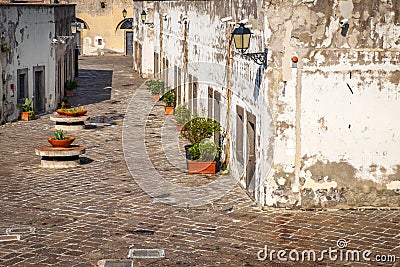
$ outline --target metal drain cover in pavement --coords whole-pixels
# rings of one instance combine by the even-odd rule
[[[7,235],[14,234],[30,234],[35,233],[35,227],[11,227],[6,229],[6,233]]]
[[[100,267],[132,267],[133,265],[133,261],[129,260],[130,261],[124,260],[101,260],[96,264]]]
[[[133,248],[129,250],[128,258],[140,258],[144,259],[149,258],[163,258],[165,257],[165,253],[164,249],[137,249]]]
[[[0,235],[0,242],[15,241],[19,241],[20,239],[20,235]]]

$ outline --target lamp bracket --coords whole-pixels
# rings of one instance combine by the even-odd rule
[[[150,28],[154,28],[154,23],[152,23],[144,22],[144,24],[148,26]]]
[[[267,68],[267,64],[268,50],[269,49],[265,48],[264,52],[252,53],[242,53],[242,55],[248,57],[252,59],[256,64],[261,65],[266,69]]]

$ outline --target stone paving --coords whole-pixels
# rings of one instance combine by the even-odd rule
[[[377,255],[400,255],[400,210],[357,210],[295,211],[271,209],[263,211],[248,198],[245,192],[231,181],[228,175],[189,175],[185,173],[180,150],[176,145],[178,133],[171,117],[165,117],[160,103],[153,106],[150,95],[142,87],[144,80],[132,71],[131,58],[119,56],[81,57],[79,86],[72,100],[73,104],[86,105],[91,124],[87,129],[75,134],[75,143],[87,148],[80,168],[60,170],[43,169],[39,167],[40,157],[34,155],[35,146],[46,145],[55,123],[49,120],[49,114],[41,116],[33,121],[8,124],[0,127],[0,266],[207,266],[399,266],[400,259],[390,263],[369,262],[364,260],[357,262],[340,260],[340,252],[346,254],[348,250],[373,251],[368,257],[374,260]],[[319,258],[321,250],[337,249],[338,259],[330,258],[326,252],[322,261],[286,262],[278,261],[276,251],[272,260],[258,261],[257,254],[263,259],[265,245],[271,251],[286,250],[286,255],[279,255],[289,260],[289,251],[296,249],[300,254],[306,250],[315,250]],[[166,258],[156,259],[127,259],[129,248],[164,249]],[[35,227],[35,232],[22,232],[20,240],[2,241],[9,227]],[[228,189],[213,185],[217,180],[229,184]],[[224,195],[216,200],[213,189]],[[297,256],[292,251],[291,258]]]

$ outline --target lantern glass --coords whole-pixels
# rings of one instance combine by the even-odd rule
[[[236,49],[241,51],[243,53],[248,49],[250,45],[251,33],[250,29],[244,27],[244,24],[241,23],[240,26],[233,31],[232,34],[235,46]]]
[[[127,14],[126,8],[125,10],[124,8],[122,12],[123,18],[126,18]]]
[[[72,22],[71,25],[71,32],[72,34],[76,34],[77,30],[77,25],[78,27],[77,22]]]
[[[147,13],[143,10],[141,14],[141,19],[143,23],[145,23],[147,15]]]
[[[251,35],[249,34],[244,34],[242,35],[235,35],[234,38],[235,45],[236,49],[241,50],[243,52],[247,50],[249,48],[250,44],[250,39]]]

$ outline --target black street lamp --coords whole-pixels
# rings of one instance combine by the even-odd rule
[[[234,29],[234,30],[231,34],[234,41],[235,47],[236,49],[240,51],[243,56],[246,56],[251,58],[256,64],[261,65],[265,68],[267,68],[267,61],[268,49],[266,48],[264,52],[254,53],[245,53],[249,47],[250,45],[250,41],[252,33],[251,32],[249,28],[244,27],[244,23],[239,23],[239,27]]]
[[[125,19],[127,15],[127,10],[124,8],[122,12],[123,18]]]
[[[74,20],[71,24],[71,32],[72,34],[76,34],[77,33],[78,23],[75,21]]]
[[[146,14],[145,10],[142,11],[140,16],[141,16],[142,23],[150,27],[150,28],[154,28],[154,23],[150,23],[146,22],[147,16],[147,12]]]
[[[144,9],[141,14],[141,17],[142,23],[145,23],[147,16],[147,14]]]

